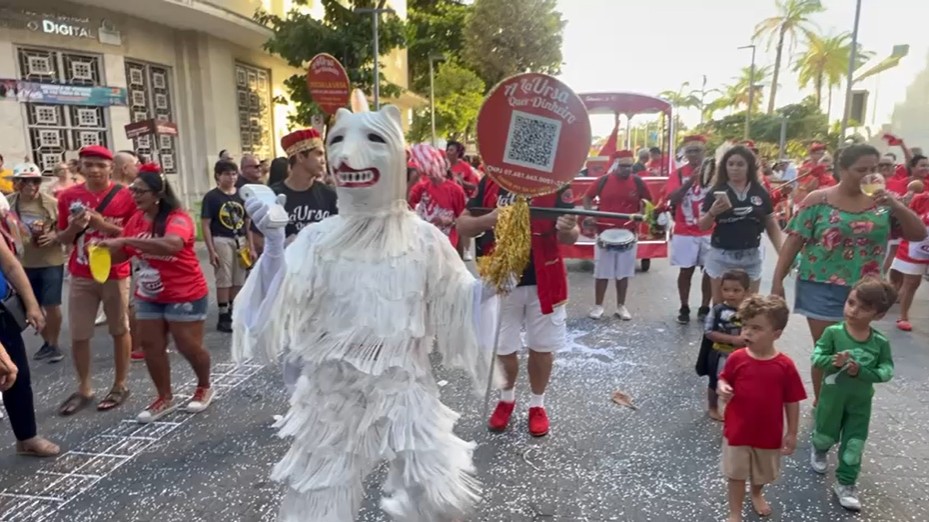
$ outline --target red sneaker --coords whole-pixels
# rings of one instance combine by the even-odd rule
[[[515,402],[509,402],[499,401],[488,422],[488,429],[493,432],[501,432],[506,429],[515,406]]]
[[[530,435],[534,437],[542,437],[548,434],[550,425],[545,409],[542,407],[533,407],[529,409],[529,419],[528,423]]]

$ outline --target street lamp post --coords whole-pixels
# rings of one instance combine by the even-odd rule
[[[380,14],[385,13],[393,14],[395,11],[389,8],[358,8],[353,11],[360,14],[372,14],[373,36],[374,80],[373,93],[375,110],[380,110],[379,93],[380,89],[379,80],[379,18]]]
[[[441,54],[431,54],[429,57],[430,92],[430,106],[431,128],[432,145],[435,146],[437,142],[436,127],[435,104],[434,79],[434,61],[445,61],[445,56]]]
[[[756,48],[754,44],[743,46],[737,49],[751,49],[752,53],[750,70],[750,74],[748,106],[746,113],[744,135],[744,139],[746,140],[750,139],[750,128],[753,105],[754,101],[755,81],[755,70]]]
[[[853,75],[856,67],[857,59],[858,36],[860,16],[862,3],[861,0],[857,0],[856,4],[856,8],[848,68],[845,103],[844,107],[840,133],[840,139],[844,141],[848,123],[851,104],[853,81]]]

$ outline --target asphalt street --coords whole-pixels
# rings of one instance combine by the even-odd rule
[[[444,402],[464,415],[456,428],[461,437],[479,442],[475,460],[485,487],[484,499],[472,522],[712,521],[725,519],[725,487],[719,471],[721,426],[705,416],[705,382],[693,372],[702,326],[676,324],[676,271],[658,259],[647,273],[639,273],[632,283],[628,305],[635,318],[627,323],[613,317],[594,322],[585,316],[592,301],[591,273],[586,263],[571,263],[568,344],[559,355],[546,402],[553,423],[549,437],[531,439],[526,426],[528,387],[522,374],[518,392],[517,413],[509,431],[498,435],[486,432],[480,402],[462,376],[435,365]],[[282,489],[268,478],[272,467],[289,445],[271,429],[274,415],[285,413],[287,402],[277,367],[235,366],[229,362],[229,335],[215,332],[215,311],[206,341],[213,358],[214,383],[221,396],[208,411],[194,416],[178,412],[153,425],[139,426],[133,419],[154,397],[144,364],[134,363],[131,374],[132,397],[118,410],[101,414],[90,408],[67,420],[56,415],[56,407],[73,390],[74,378],[69,358],[59,364],[33,363],[32,369],[40,431],[62,445],[64,453],[59,459],[43,461],[16,456],[6,420],[0,421],[6,442],[0,448],[0,521],[134,522],[273,521]],[[860,484],[863,513],[853,516],[839,507],[831,493],[832,475],[818,476],[809,469],[810,400],[803,403],[799,450],[785,461],[782,479],[767,490],[776,521],[929,521],[929,291],[921,287],[913,315],[914,333],[897,332],[888,318],[879,325],[892,339],[897,372],[893,381],[878,388]],[[797,361],[811,394],[808,373],[811,342],[804,319],[794,315],[779,348]],[[112,380],[112,352],[104,327],[99,327],[94,342],[94,374],[98,399],[105,394]],[[385,470],[382,466],[368,479],[368,494],[359,521],[371,522],[388,520],[376,507]],[[176,394],[191,394],[194,374],[179,355],[171,353]],[[638,409],[619,407],[609,399],[614,389],[629,393]],[[30,336],[29,351],[33,354],[41,342]],[[774,261],[768,258],[765,274],[770,277]],[[606,312],[614,310],[610,294]],[[830,473],[836,463],[830,454]]]

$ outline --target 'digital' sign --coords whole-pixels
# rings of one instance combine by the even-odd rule
[[[499,185],[512,193],[532,197],[554,192],[569,182],[580,172],[588,156],[591,140],[591,127],[586,107],[578,95],[556,78],[544,74],[526,73],[503,80],[489,94],[479,113],[477,125],[478,146],[484,163],[485,172]]]
[[[344,67],[337,59],[327,53],[319,53],[310,62],[307,75],[307,86],[313,100],[326,114],[333,115],[338,109],[348,105],[350,97],[350,82]]]

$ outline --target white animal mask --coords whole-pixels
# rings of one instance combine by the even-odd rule
[[[328,133],[327,144],[328,157],[337,188],[339,213],[343,215],[376,215],[392,209],[397,201],[405,201],[407,188],[405,145],[401,123],[401,113],[395,106],[387,105],[377,112],[363,112],[353,113],[344,108],[337,111],[335,123]]]

